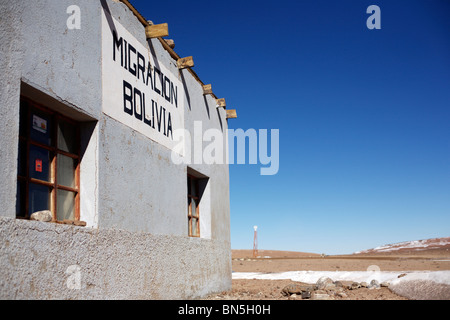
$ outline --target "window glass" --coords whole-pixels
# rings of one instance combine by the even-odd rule
[[[30,177],[36,179],[48,182],[50,182],[50,152],[47,150],[30,144],[30,161],[29,163]]]
[[[75,220],[75,193],[59,189],[58,188],[57,195],[57,219],[58,221],[69,220]]]
[[[76,127],[70,123],[65,121],[60,120],[58,124],[58,135],[57,139],[58,143],[58,149],[70,153],[75,154],[77,153],[76,138]]]
[[[78,192],[71,192],[60,189],[67,189],[78,190],[76,175],[76,169],[79,163],[79,125],[58,114],[39,106],[34,103],[21,98],[20,111],[20,124],[17,167],[17,182],[16,213],[17,217],[29,218],[33,212],[52,209],[57,220],[74,219],[79,216],[79,212],[75,212],[79,203]],[[69,153],[71,157],[64,156]],[[51,204],[55,203],[56,207]]]
[[[188,193],[188,198],[187,196],[188,204],[188,220],[189,236],[194,237],[199,237],[200,235],[199,226],[200,212],[200,200],[201,202],[200,195],[199,184],[200,180],[190,176],[187,177]]]
[[[198,236],[197,230],[198,220],[199,219],[193,218],[192,219],[192,236]]]
[[[44,210],[50,210],[50,188],[40,185],[29,183],[29,216],[36,212]]]
[[[60,185],[68,187],[75,188],[75,176],[76,160],[73,159],[69,157],[63,156],[62,154],[58,154],[57,159],[57,184]]]
[[[32,109],[30,123],[31,128],[30,129],[30,136],[31,140],[50,146],[52,142],[51,137],[51,128],[52,130],[51,116],[48,114],[36,109]]]
[[[191,215],[195,217],[198,217],[197,212],[197,201],[196,199],[192,199],[191,204]]]

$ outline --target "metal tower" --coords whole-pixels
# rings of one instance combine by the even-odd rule
[[[259,227],[255,226],[254,227],[254,237],[253,252],[253,256],[255,259],[258,255],[257,240],[257,228]]]

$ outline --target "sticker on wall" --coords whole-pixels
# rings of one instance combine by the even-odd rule
[[[33,115],[33,129],[34,129],[42,133],[47,133],[47,121],[35,115]]]
[[[42,165],[42,160],[40,159],[36,159],[35,162],[35,171],[41,173],[42,173],[43,170],[41,169],[43,168]]]

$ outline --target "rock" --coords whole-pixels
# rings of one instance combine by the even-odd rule
[[[329,290],[335,288],[336,286],[333,281],[333,280],[329,278],[324,276],[317,280],[316,287],[319,290]]]
[[[344,292],[339,292],[335,294],[337,295],[337,296],[341,298],[346,298],[349,296]]]
[[[291,296],[289,295],[295,294],[299,292],[294,284],[291,284],[285,287],[281,290],[282,295],[287,296]]]
[[[310,299],[311,297],[311,292],[307,291],[303,291],[305,292],[302,292],[301,297],[303,299]]]
[[[303,286],[302,287],[302,292],[312,292],[316,290],[316,287],[313,285],[305,285]]]
[[[282,289],[282,293],[283,295],[302,294],[302,292],[308,292],[313,291],[314,287],[310,285],[298,284],[289,284],[289,285],[285,287]]]
[[[297,294],[293,294],[289,296],[289,300],[298,300],[296,299],[300,298]]]
[[[316,294],[327,294],[327,291],[325,290],[319,289],[313,292]]]
[[[383,282],[379,285],[382,287],[389,287],[390,283],[388,282]]]
[[[397,277],[400,278],[401,278],[407,275],[408,274],[402,273],[404,274],[401,274]]]
[[[361,282],[360,285],[361,287],[366,288],[368,287],[368,283],[366,282]]]
[[[340,292],[344,292],[345,291],[344,287],[337,287],[334,289],[328,291],[331,292],[336,293]]]
[[[354,282],[350,285],[352,286],[348,289],[352,290],[355,290],[361,287],[361,286],[358,282]]]
[[[370,289],[380,289],[380,285],[378,281],[374,279],[374,280],[371,281],[368,287]]]
[[[42,211],[40,211],[36,212],[31,215],[30,220],[33,220],[43,222],[50,222],[53,220],[53,216],[51,212],[52,211],[46,210]]]
[[[347,289],[351,290],[351,287],[353,283],[353,281],[340,281],[345,289]]]
[[[343,283],[340,281],[335,281],[334,284],[336,287],[343,287]]]

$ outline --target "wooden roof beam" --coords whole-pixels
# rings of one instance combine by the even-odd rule
[[[120,1],[126,5],[133,13],[142,24],[145,28],[146,27],[152,24],[142,16],[134,7],[128,0],[118,0]],[[173,59],[177,61],[180,58],[176,52],[171,47],[167,42],[166,40],[161,37],[158,38],[164,49],[168,52]],[[190,68],[188,69],[192,76],[202,85],[205,85],[193,69]],[[213,92],[213,97],[217,99]]]
[[[217,106],[217,108],[226,108],[226,101],[223,97],[222,99],[218,99],[216,100]]]
[[[190,68],[194,67],[194,63],[193,58],[192,56],[189,57],[181,58],[177,60],[177,63],[178,69],[183,69]]]
[[[211,94],[212,96],[213,92],[212,89],[212,85],[210,84],[206,84],[208,85],[203,85],[203,95],[207,95]]]
[[[166,23],[162,23],[164,24],[157,24],[149,25],[145,27],[145,31],[147,39],[157,38],[161,37],[165,37],[169,35],[168,24]]]
[[[237,118],[237,114],[236,110],[226,110],[227,115],[227,119],[235,119]]]
[[[175,48],[175,43],[173,39],[165,39],[165,41],[169,46],[172,50],[173,49]]]

